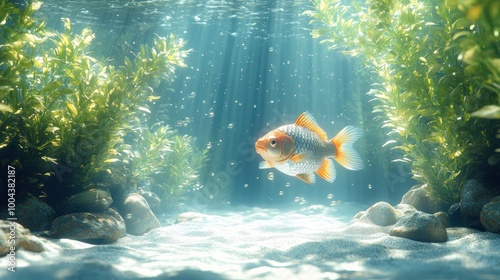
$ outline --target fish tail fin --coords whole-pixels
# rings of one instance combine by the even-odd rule
[[[353,143],[361,137],[362,133],[362,129],[352,126],[348,126],[343,129],[334,137],[330,141],[335,147],[335,155],[334,157],[337,162],[344,167],[350,170],[359,170],[363,169],[363,163],[360,156],[354,148]]]

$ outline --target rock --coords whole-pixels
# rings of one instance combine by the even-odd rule
[[[109,191],[101,189],[89,189],[91,190],[84,191],[65,198],[58,203],[56,208],[57,208],[58,213],[63,214],[83,212],[88,212],[99,213],[104,211],[111,205],[113,201]]]
[[[74,213],[61,216],[53,221],[50,231],[50,236],[54,238],[65,238],[94,243],[108,243],[113,242],[126,235],[125,231],[125,227],[122,221],[117,220],[114,216],[117,212],[110,209],[105,213],[90,213],[86,212],[82,213]]]
[[[417,241],[426,242],[447,242],[447,234],[445,226],[438,221],[433,215],[429,214],[419,211],[410,214],[405,216],[400,219],[393,227],[390,232],[391,236],[401,237]]]
[[[138,195],[139,194],[145,198],[151,210],[155,211],[159,210],[159,209],[161,205],[161,200],[154,192],[143,190],[142,189],[138,191]]]
[[[392,225],[396,223],[398,219],[398,212],[389,204],[385,202],[378,202],[367,209],[363,215],[359,219],[360,222],[366,222],[381,226],[387,226]]]
[[[141,235],[155,228],[160,227],[160,223],[154,214],[151,210],[145,198],[139,194],[135,193],[130,193],[125,199],[123,203],[123,208],[121,213],[125,220],[127,233],[134,235]]]
[[[21,224],[26,228],[28,228],[32,231],[43,231],[49,229],[52,221],[55,217],[55,210],[47,204],[38,198],[29,193],[22,193],[18,202],[17,203],[16,212],[17,222]]]
[[[490,202],[484,205],[480,213],[480,220],[482,225],[487,231],[495,233],[500,233],[500,196],[497,196]]]
[[[414,206],[417,210],[422,211],[428,213],[434,213],[440,210],[439,209],[438,205],[433,201],[429,195],[427,189],[431,187],[425,183],[424,185],[412,187],[402,198],[401,204],[408,204]]]
[[[491,199],[497,195],[494,189],[487,188],[484,184],[477,180],[472,179],[465,182],[462,191],[460,199],[460,204],[462,216],[466,225],[478,225],[478,219],[480,216],[481,210],[485,204],[487,204]]]
[[[117,220],[118,222],[118,239],[123,237],[126,236],[126,226],[125,221],[122,216],[118,213],[116,209],[112,208],[108,208],[107,210],[103,212],[103,214],[107,214],[111,216]]]
[[[416,212],[418,210],[413,206],[408,204],[400,203],[394,207],[396,211],[398,211],[400,215],[401,216],[402,216]]]
[[[447,228],[451,226],[450,218],[448,214],[442,211],[440,211],[433,214],[436,219]]]
[[[10,247],[15,245],[16,249],[23,248],[27,250],[34,252],[41,252],[45,250],[43,244],[39,238],[31,234],[30,230],[24,227],[20,224],[12,221],[8,221],[0,220],[0,257],[6,255],[10,253]],[[15,240],[15,243],[11,243],[10,240]],[[8,239],[12,236],[15,237],[12,239]]]

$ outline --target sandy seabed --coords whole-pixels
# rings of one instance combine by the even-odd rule
[[[215,211],[204,213],[191,213],[183,215],[185,221],[175,224],[172,219],[164,218],[162,227],[141,236],[129,235],[110,245],[94,245],[66,239],[43,239],[47,251],[40,253],[34,253],[23,250],[17,250],[17,265],[15,274],[8,271],[6,256],[0,259],[3,268],[0,272],[0,279],[138,279],[184,279],[188,280],[205,279],[370,279],[500,279],[500,235],[463,228],[448,228],[449,241],[445,243],[425,243],[389,236],[388,229],[364,223],[348,224],[354,214],[363,208],[358,205],[342,204],[334,207],[316,206],[285,210],[257,208],[233,208],[229,211]]]

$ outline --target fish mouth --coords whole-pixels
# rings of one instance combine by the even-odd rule
[[[258,139],[255,144],[255,148],[257,153],[259,153],[259,154],[267,151],[267,148],[264,140],[260,139]]]

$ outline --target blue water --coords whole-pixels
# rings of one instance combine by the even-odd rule
[[[268,206],[284,204],[334,204],[340,201],[356,201],[367,203],[383,200],[398,204],[401,195],[412,185],[408,166],[389,162],[393,158],[380,148],[387,139],[370,137],[380,130],[380,125],[374,121],[369,100],[365,93],[369,90],[370,77],[360,75],[358,61],[332,51],[309,34],[312,29],[308,17],[301,14],[310,7],[309,1],[153,1],[65,1],[49,0],[44,2],[41,12],[47,19],[49,28],[62,30],[61,16],[70,18],[75,32],[89,26],[96,35],[92,49],[95,56],[121,60],[124,52],[137,50],[141,44],[151,44],[156,35],[165,36],[171,33],[187,41],[186,49],[193,49],[185,61],[188,67],[178,69],[173,84],[161,84],[156,93],[163,96],[153,108],[153,116],[159,121],[176,128],[179,133],[194,136],[198,147],[211,149],[211,164],[203,172],[203,183],[210,194],[217,195],[222,192],[231,192],[221,204]],[[273,169],[258,170],[260,158],[254,151],[255,140],[278,126],[294,122],[298,115],[309,110],[330,138],[347,125],[354,125],[362,128],[366,133],[356,146],[364,160],[366,169],[356,172],[348,171],[337,165],[337,178],[333,185],[319,179],[313,187]]]

